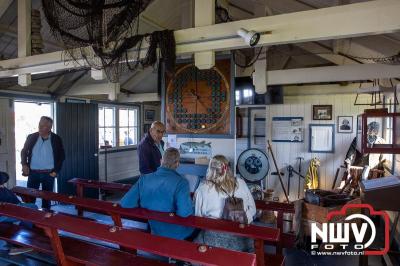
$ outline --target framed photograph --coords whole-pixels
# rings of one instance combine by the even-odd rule
[[[334,153],[335,140],[334,137],[334,129],[335,125],[333,124],[309,124],[309,129],[310,133],[309,138],[310,138],[309,143],[309,152],[314,153]]]
[[[340,133],[352,133],[353,131],[353,116],[338,116],[337,119],[337,132]]]
[[[155,110],[145,110],[145,121],[151,121],[153,122],[155,118]]]
[[[313,105],[313,120],[332,120],[332,105]]]

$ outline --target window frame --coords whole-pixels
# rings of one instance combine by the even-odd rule
[[[129,105],[123,104],[125,105],[111,104],[100,104],[99,103],[98,108],[114,108],[115,134],[115,146],[107,149],[107,151],[121,151],[126,150],[137,149],[137,146],[141,138],[141,134],[140,130],[141,126],[141,118],[140,113],[141,111],[140,106],[136,105]],[[137,132],[137,139],[136,144],[133,145],[119,146],[119,134],[120,130],[119,115],[119,110],[122,109],[128,109],[128,112],[132,109],[136,110],[136,116],[137,126],[136,124]],[[104,148],[100,148],[100,143],[98,143],[99,149],[100,152],[104,152],[106,150]],[[101,128],[111,128],[104,126],[100,127],[100,122],[98,125],[98,133],[100,129]],[[133,128],[136,126],[129,127],[129,122],[128,124],[128,128]],[[98,138],[100,142],[100,135]],[[122,128],[126,128],[125,126]]]

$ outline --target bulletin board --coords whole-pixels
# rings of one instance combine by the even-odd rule
[[[273,117],[272,120],[272,138],[271,138],[273,142],[304,142],[304,117]]]

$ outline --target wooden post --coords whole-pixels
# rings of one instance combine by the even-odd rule
[[[62,246],[58,233],[57,229],[53,228],[43,227],[44,230],[46,234],[50,239],[52,247],[56,257],[57,265],[63,265],[61,266],[68,265],[77,265],[74,263],[72,263],[66,259]]]
[[[256,256],[257,265],[259,266],[263,266],[265,265],[265,261],[264,256],[265,256],[264,247],[264,241],[261,239],[255,239],[254,241],[254,245]]]
[[[77,183],[76,186],[76,191],[77,197],[83,198],[83,191],[84,189],[83,184],[81,184]],[[77,211],[77,215],[79,216],[83,216],[83,209],[78,207],[76,207]]]
[[[268,148],[271,154],[276,170],[277,171],[280,183],[285,196],[288,203],[290,202],[288,196],[288,195],[285,188],[283,183],[281,174],[276,162],[276,160],[269,140],[267,141],[268,143]]]
[[[283,211],[278,211],[277,220],[277,229],[278,227],[281,231],[281,237],[283,233]],[[276,253],[278,254],[282,254],[282,239],[279,241],[278,242],[276,248]]]

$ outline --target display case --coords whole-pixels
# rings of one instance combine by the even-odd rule
[[[390,113],[385,109],[366,109],[364,113],[358,116],[357,123],[357,146],[358,150],[365,154],[368,153],[393,154],[400,154],[400,113]]]

